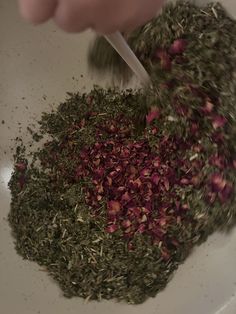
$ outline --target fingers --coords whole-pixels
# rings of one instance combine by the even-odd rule
[[[115,1],[107,0],[98,0],[94,1],[94,5],[96,14],[93,17],[94,24],[93,22],[92,27],[97,33],[106,34],[112,33],[116,31],[120,31],[129,32],[142,25],[146,22],[150,20],[154,17],[164,4],[165,0],[119,0]]]
[[[59,2],[55,13],[54,20],[59,27],[68,32],[81,32],[87,28],[91,28],[100,33],[110,33],[118,30],[120,24],[116,22],[120,17],[120,13],[116,10],[111,10],[112,5],[116,1],[100,0],[59,0]],[[119,9],[121,4],[118,4]]]
[[[25,19],[34,23],[41,23],[51,18],[53,18],[56,24],[65,31],[70,32],[80,32],[88,28],[92,28],[99,33],[104,34],[108,34],[117,31],[130,31],[143,24],[152,18],[162,6],[165,0],[18,0],[21,12]]]
[[[149,0],[147,4],[148,5],[143,5],[144,1],[142,0],[133,0],[136,1],[136,6],[134,3],[130,3],[133,1],[128,2],[128,4],[133,7],[131,9],[131,7],[127,9],[131,14],[127,15],[126,19],[121,26],[120,30],[130,32],[149,21],[160,11],[165,2],[165,0]],[[139,9],[142,8],[142,10]]]
[[[63,1],[65,0],[59,0],[57,8],[55,12],[54,19],[55,23],[61,28],[65,31],[70,32],[80,32],[91,26],[91,14],[93,10],[93,1],[83,0],[69,0]]]
[[[39,0],[41,1],[35,0],[18,0],[20,10],[21,14],[26,20],[35,24],[42,23],[46,21],[53,16],[55,10],[57,5],[57,0]]]

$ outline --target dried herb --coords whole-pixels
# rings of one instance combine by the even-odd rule
[[[153,297],[166,286],[173,272],[189,254],[194,246],[205,240],[209,234],[219,229],[227,230],[235,224],[236,216],[235,200],[236,166],[236,129],[235,84],[233,79],[235,75],[236,23],[225,14],[221,6],[214,4],[201,8],[185,2],[167,6],[162,15],[131,36],[133,47],[152,75],[154,87],[144,91],[129,90],[122,92],[113,89],[107,90],[96,87],[88,94],[73,94],[53,112],[43,114],[40,124],[40,133],[30,132],[37,135],[37,141],[44,135],[44,145],[28,155],[25,145],[19,145],[15,157],[15,169],[9,185],[12,193],[12,200],[9,218],[16,240],[16,250],[25,258],[35,261],[46,268],[50,275],[59,283],[66,297],[79,296],[90,300],[115,299],[137,304],[143,302],[149,297]]]

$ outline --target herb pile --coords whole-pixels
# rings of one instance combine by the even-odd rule
[[[149,297],[153,297],[166,286],[173,272],[191,251],[194,245],[202,242],[215,230],[231,227],[235,223],[236,213],[235,203],[236,163],[236,89],[235,79],[236,43],[236,22],[228,17],[220,5],[214,3],[201,9],[184,1],[166,7],[162,15],[133,34],[130,38],[133,48],[151,74],[155,86],[145,91],[128,91],[121,92],[113,89],[105,90],[97,87],[87,94],[73,94],[53,112],[43,114],[40,123],[40,136],[45,138],[43,147],[28,155],[23,144],[19,145],[15,157],[15,170],[9,185],[12,193],[12,202],[9,218],[16,240],[16,250],[24,257],[46,267],[51,276],[58,282],[66,297],[79,296],[88,299],[117,299],[137,304],[143,302]],[[116,67],[123,70],[118,61]]]

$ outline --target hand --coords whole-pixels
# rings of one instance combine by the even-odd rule
[[[36,24],[42,23],[52,18],[56,23],[60,27],[64,30],[70,32],[79,32],[88,28],[92,28],[99,33],[111,33],[117,31],[129,31],[143,24],[155,16],[162,6],[165,0],[18,0],[22,16],[27,20]]]

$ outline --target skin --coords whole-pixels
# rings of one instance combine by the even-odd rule
[[[26,20],[35,24],[43,23],[52,18],[58,26],[65,31],[70,32],[81,32],[88,28],[93,28],[97,33],[108,34],[117,31],[129,31],[143,24],[155,16],[156,14],[161,8],[165,0],[18,0],[21,14]]]

